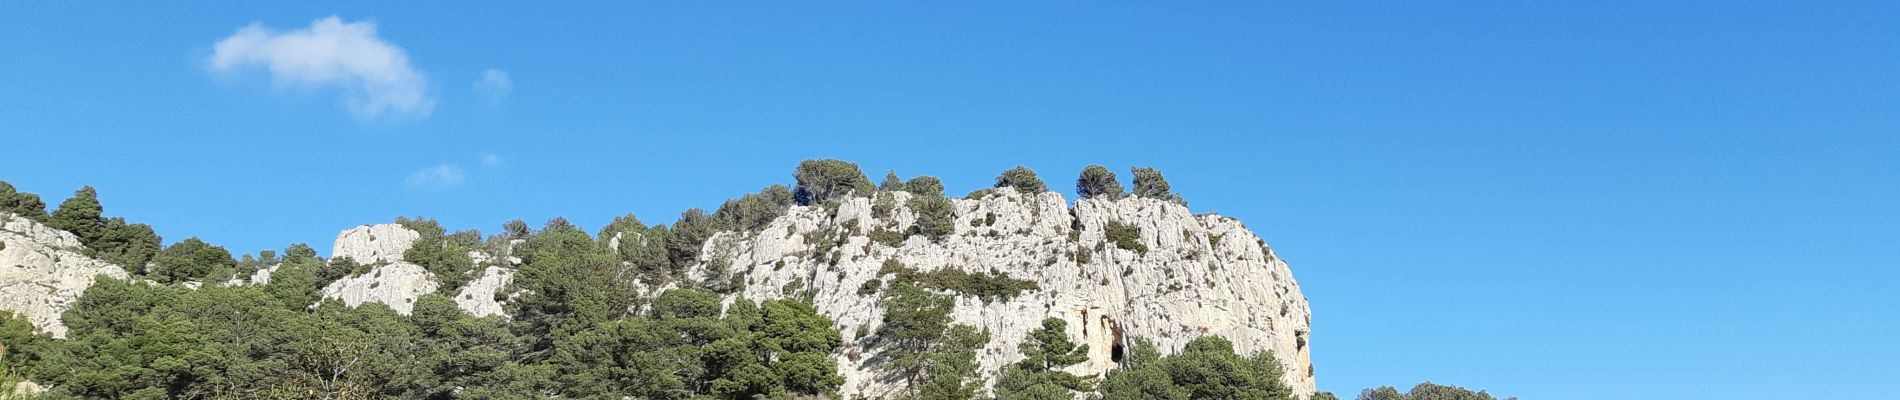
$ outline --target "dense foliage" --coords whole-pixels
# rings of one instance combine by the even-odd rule
[[[13,213],[32,220],[44,222],[48,216],[45,210],[46,205],[37,194],[20,192],[11,184],[0,180],[0,213]]]
[[[8,344],[5,366],[54,389],[51,398],[340,398],[541,398],[545,397],[746,398],[834,393],[843,382],[830,355],[843,343],[839,332],[809,304],[796,300],[738,301],[722,319],[718,296],[698,289],[678,289],[660,294],[650,312],[609,320],[546,336],[498,317],[476,318],[465,314],[446,297],[430,294],[419,299],[412,315],[402,316],[375,302],[352,308],[330,300],[312,307],[283,284],[197,288],[100,279],[64,318],[71,331],[68,341],[33,335],[20,319],[0,316],[0,343]]]
[[[1247,356],[1236,354],[1230,341],[1220,337],[1208,336],[1189,341],[1179,353],[1162,357],[1150,341],[1138,340],[1124,368],[1108,374],[1102,385],[1102,397],[1111,400],[1134,399],[1293,399],[1295,395],[1282,379],[1282,366],[1270,351]]]
[[[1416,385],[1407,392],[1400,392],[1395,388],[1388,386],[1366,389],[1360,392],[1357,400],[1493,400],[1497,399],[1484,390],[1475,392],[1462,387],[1436,384],[1431,382],[1424,382]],[[1320,395],[1337,398],[1330,393],[1321,393]],[[1509,400],[1515,400],[1515,397],[1508,397]],[[1314,400],[1320,400],[1317,396]]]
[[[231,253],[222,247],[209,244],[195,237],[172,244],[153,258],[154,268],[146,273],[146,277],[162,283],[179,282],[191,280],[218,282],[229,280],[237,273],[237,260],[232,257]]]
[[[919,272],[893,259],[885,261],[879,270],[880,275],[892,275],[891,281],[913,284],[923,288],[946,291],[958,294],[976,297],[986,302],[1010,299],[1025,291],[1031,291],[1040,289],[1035,281],[1016,279],[998,270],[992,268],[988,273],[971,273],[955,268],[941,268],[926,272]]]

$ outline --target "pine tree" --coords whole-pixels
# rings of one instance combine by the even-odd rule
[[[1091,381],[1060,370],[1087,360],[1088,345],[1071,342],[1066,333],[1066,321],[1058,318],[1047,318],[1042,323],[1042,328],[1031,332],[1019,348],[1025,359],[1016,363],[1006,366],[996,384],[997,398],[1001,400],[1061,400],[1074,398],[1073,392],[1084,392],[1092,390],[1093,385]]]
[[[32,220],[45,222],[48,217],[45,210],[45,204],[37,194],[18,192],[12,184],[0,180],[0,214],[13,213]]]
[[[1105,167],[1098,165],[1091,165],[1085,168],[1077,180],[1076,187],[1077,194],[1082,198],[1086,199],[1100,197],[1111,199],[1119,198],[1124,191],[1115,174]]]
[[[82,243],[91,244],[102,235],[106,222],[102,216],[103,210],[94,188],[87,186],[80,189],[71,197],[61,203],[57,210],[50,215],[47,224],[51,227],[73,233],[80,238]]]

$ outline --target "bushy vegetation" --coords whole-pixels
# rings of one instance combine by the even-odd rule
[[[963,295],[975,296],[984,301],[1007,300],[1026,291],[1032,291],[1041,289],[1034,281],[1015,279],[1000,271],[993,269],[987,273],[971,273],[955,268],[941,268],[927,272],[920,272],[893,259],[885,261],[879,272],[880,275],[892,275],[891,283],[899,282],[913,284],[924,288],[947,291]]]
[[[1140,228],[1134,225],[1124,224],[1117,221],[1109,221],[1104,227],[1106,240],[1116,245],[1117,248],[1136,251],[1142,253],[1146,253],[1148,249],[1141,237]]]
[[[541,328],[548,318],[510,321],[498,317],[476,318],[465,314],[448,298],[434,294],[421,297],[408,317],[375,302],[352,308],[330,300],[308,307],[314,278],[295,279],[306,258],[290,255],[271,284],[259,286],[205,286],[194,290],[174,285],[151,285],[107,278],[97,281],[64,317],[71,338],[61,341],[33,334],[21,319],[0,313],[0,340],[7,348],[4,366],[53,389],[50,398],[366,399],[375,398],[620,398],[735,398],[813,396],[834,393],[843,382],[830,355],[843,343],[839,332],[807,302],[780,299],[759,304],[741,299],[721,318],[719,296],[699,289],[679,289],[660,294],[649,313],[618,315],[568,331]]]
[[[1462,387],[1443,385],[1428,382],[1424,382],[1416,385],[1407,392],[1400,392],[1395,388],[1388,386],[1365,389],[1358,395],[1357,400],[1495,400],[1496,398],[1482,390],[1475,392]],[[1332,393],[1323,392],[1316,395],[1314,400],[1319,400],[1323,397],[1337,399]],[[1509,400],[1515,400],[1515,397],[1508,397]]]
[[[926,196],[943,197],[945,189],[939,178],[932,176],[919,176],[912,179],[905,183],[903,187],[905,191],[920,196]]]
[[[403,260],[422,266],[434,276],[438,283],[438,291],[452,295],[468,282],[476,278],[480,269],[469,256],[469,252],[482,247],[480,232],[471,230],[458,232],[450,236],[436,220],[421,218],[412,219],[398,218],[395,222],[419,233],[419,237],[403,255]]]
[[[1151,342],[1139,339],[1125,360],[1124,367],[1109,373],[1102,384],[1101,396],[1106,400],[1159,399],[1294,399],[1295,395],[1282,379],[1282,366],[1270,351],[1247,356],[1236,354],[1230,341],[1216,336],[1204,336],[1188,342],[1179,353],[1163,357]]]
[[[45,209],[46,205],[37,194],[20,192],[11,184],[0,180],[0,213],[12,213],[36,221],[44,223],[48,216]]]
[[[202,280],[216,282],[231,279],[236,272],[237,262],[227,250],[222,247],[209,244],[194,237],[173,244],[162,251],[152,260],[156,267],[151,271],[147,271],[146,277],[162,283]]]
[[[774,220],[784,215],[786,211],[795,201],[795,196],[792,190],[782,185],[771,185],[756,193],[748,194],[738,199],[728,200],[719,207],[713,214],[714,223],[723,230],[756,232],[763,229]],[[864,189],[861,194],[870,194],[870,189]]]
[[[160,251],[161,239],[149,225],[129,223],[122,217],[105,217],[96,190],[89,186],[83,187],[66,200],[51,214],[43,214],[43,206],[37,195],[15,191],[11,184],[0,183],[0,207],[42,222],[51,227],[73,233],[94,257],[122,266],[131,273],[142,273],[145,267]]]

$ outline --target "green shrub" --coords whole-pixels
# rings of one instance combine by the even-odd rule
[[[757,232],[762,230],[777,218],[785,215],[789,207],[794,203],[795,197],[792,190],[782,185],[771,185],[756,193],[748,194],[739,198],[725,201],[712,215],[715,226],[722,230]]]
[[[894,196],[890,192],[880,191],[874,198],[872,209],[872,216],[880,221],[890,217],[896,206]]]
[[[893,259],[887,259],[879,273],[895,275],[890,282],[910,283],[921,287],[948,291],[977,297],[986,302],[1000,299],[1005,300],[1012,298],[1024,291],[1039,290],[1039,286],[1033,281],[1015,279],[1004,273],[993,268],[987,273],[969,273],[959,269],[948,267],[921,273]]]
[[[873,278],[861,284],[856,293],[861,296],[866,296],[874,294],[880,290],[883,284],[882,280],[875,278]]]
[[[869,235],[871,241],[877,243],[894,248],[902,246],[907,235],[881,227],[873,230]]]
[[[894,274],[898,274],[909,270],[903,264],[903,263],[893,258],[891,259],[887,259],[883,262],[879,271],[879,275]]]
[[[1128,250],[1132,250],[1145,254],[1148,250],[1147,246],[1141,241],[1140,231],[1137,226],[1123,224],[1115,221],[1110,221],[1105,227],[1106,240],[1113,243],[1119,248]]]

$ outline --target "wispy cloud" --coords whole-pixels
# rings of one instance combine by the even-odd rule
[[[495,69],[486,69],[474,84],[474,93],[492,106],[498,105],[511,94],[513,87],[512,80],[507,72]]]
[[[436,189],[457,186],[466,180],[466,175],[463,169],[457,166],[449,164],[440,164],[415,171],[407,177],[406,182],[411,188]]]
[[[495,167],[503,165],[506,162],[503,158],[496,154],[492,153],[483,153],[481,156],[481,161],[482,165],[490,167]]]
[[[369,21],[345,22],[334,15],[314,21],[308,28],[280,32],[255,22],[218,41],[208,61],[210,71],[216,74],[233,74],[242,70],[257,68],[268,71],[274,83],[302,88],[337,87],[344,91],[344,101],[351,113],[360,118],[369,119],[387,116],[425,117],[434,109],[435,99],[428,93],[426,77],[411,66],[404,50],[378,37],[376,25]]]

